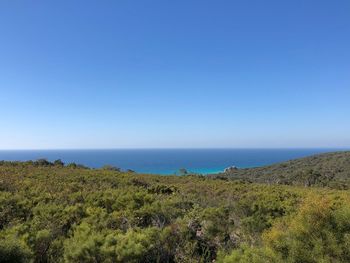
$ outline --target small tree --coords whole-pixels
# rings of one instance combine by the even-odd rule
[[[120,172],[122,170],[120,168],[110,165],[104,165],[102,168],[103,170],[116,171]]]
[[[54,165],[57,166],[64,166],[64,161],[63,163],[61,159],[58,159],[54,161]]]
[[[46,159],[39,159],[35,161],[34,164],[38,166],[48,166],[53,164]]]
[[[67,166],[67,167],[72,168],[77,168],[77,164],[73,162],[74,163],[69,163]]]

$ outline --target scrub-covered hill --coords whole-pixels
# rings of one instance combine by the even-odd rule
[[[281,184],[307,186],[313,186],[328,187],[340,189],[348,189],[350,186],[350,151],[337,152],[321,154],[289,161],[272,165],[261,167],[242,169],[232,169],[228,172],[210,176],[223,179],[236,179],[245,180],[253,182],[264,183]]]
[[[60,161],[50,163],[43,160],[36,162],[18,163],[0,162],[0,262],[214,262],[318,262],[350,262],[350,193],[347,191],[279,185],[260,184],[237,181],[214,180],[201,176],[168,176],[144,175],[121,172],[108,166],[104,169],[90,169],[75,165],[64,166]]]

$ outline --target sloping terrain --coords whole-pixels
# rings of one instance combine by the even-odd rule
[[[238,181],[215,180],[202,176],[191,175],[183,176],[160,176],[121,172],[108,166],[104,169],[91,169],[73,164],[65,166],[60,160],[53,163],[43,160],[33,162],[0,162],[0,262],[44,262],[90,263],[137,262],[179,262],[183,263],[200,262],[283,263],[350,262],[350,191],[311,187],[261,184]],[[334,156],[329,154],[324,160],[332,160]]]
[[[229,179],[238,179],[253,182],[275,184],[281,184],[307,186],[313,186],[328,187],[340,189],[348,189],[350,186],[350,151],[345,151],[343,152],[336,152],[321,154],[280,163],[262,167],[232,170],[228,172],[209,176],[214,178]]]

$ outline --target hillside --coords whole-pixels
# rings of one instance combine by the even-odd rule
[[[238,179],[253,182],[275,184],[281,184],[307,186],[314,186],[327,187],[341,189],[349,189],[350,185],[350,151],[336,152],[321,154],[280,163],[262,167],[242,169],[232,170],[229,172],[216,175],[211,175],[210,177],[225,179]]]
[[[213,180],[202,176],[165,176],[149,175],[121,172],[108,166],[104,169],[92,169],[72,164],[65,166],[60,160],[53,163],[42,160],[36,162],[0,162],[0,262],[164,262],[247,262],[251,263],[274,262],[303,262],[307,263],[326,262],[350,262],[350,195],[348,191],[280,185],[257,184],[238,181]]]

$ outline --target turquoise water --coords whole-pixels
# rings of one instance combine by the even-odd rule
[[[227,167],[233,165],[242,168],[261,166],[307,156],[319,153],[334,151],[339,151],[339,149],[122,149],[118,150],[22,150],[0,151],[0,160],[22,161],[31,160],[35,160],[41,158],[45,158],[51,161],[56,159],[60,159],[66,163],[74,162],[88,166],[92,168],[98,168],[107,164],[119,167],[123,169],[130,169],[142,173],[173,174],[180,168],[184,168],[191,172],[204,174],[220,172]]]

